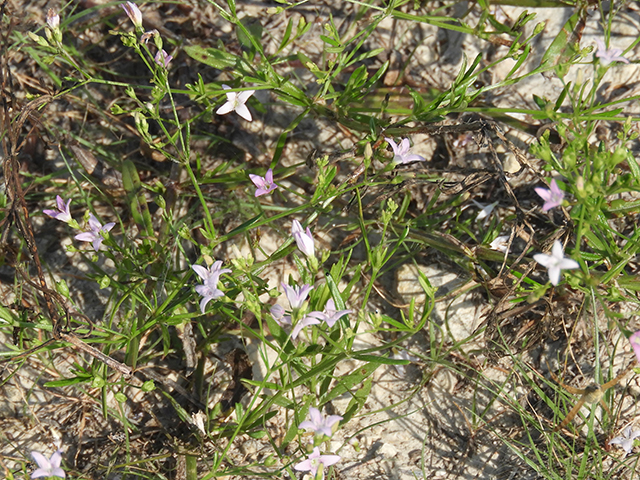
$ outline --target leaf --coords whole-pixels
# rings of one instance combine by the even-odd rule
[[[155,237],[151,216],[149,210],[139,177],[135,166],[131,160],[126,160],[123,162],[122,173],[123,186],[127,195],[127,201],[134,220],[138,226],[141,234],[151,237]]]
[[[582,3],[575,11],[565,24],[551,44],[545,53],[540,63],[540,67],[556,66],[555,70],[558,77],[563,78],[570,68],[570,63],[579,53],[580,49],[579,47],[586,21],[586,3]]]
[[[192,58],[214,68],[222,70],[228,68],[233,68],[239,63],[239,59],[236,56],[220,50],[212,48],[206,48],[196,45],[184,47],[184,51]]]

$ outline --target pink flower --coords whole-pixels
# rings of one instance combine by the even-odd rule
[[[561,270],[570,269],[575,269],[579,268],[579,264],[574,260],[569,258],[565,258],[562,245],[560,241],[556,240],[552,248],[552,254],[549,255],[541,253],[533,255],[534,260],[548,269],[549,280],[555,287],[558,283],[561,275]]]
[[[274,183],[273,178],[273,171],[271,168],[266,171],[265,177],[261,177],[258,175],[253,174],[249,174],[250,179],[257,188],[255,192],[255,197],[271,193],[271,192],[279,187]]]
[[[301,224],[297,220],[293,220],[292,225],[291,231],[292,235],[296,242],[299,249],[308,257],[314,257],[314,242],[313,237],[308,226],[305,233]]]
[[[247,91],[235,92],[230,92],[226,93],[227,98],[227,102],[220,107],[216,112],[218,115],[224,115],[234,111],[245,120],[252,121],[252,116],[247,106],[245,105],[248,100],[255,92],[255,90],[245,90]],[[222,89],[229,90],[232,88],[227,85],[223,84]]]
[[[302,306],[313,286],[305,284],[300,287],[293,287],[283,282],[282,281],[281,285],[284,289],[288,300],[292,309],[298,309]]]
[[[57,210],[53,210],[47,209],[43,210],[43,213],[55,219],[66,223],[70,222],[72,218],[69,210],[69,206],[72,199],[70,199],[65,203],[64,199],[58,195],[56,197],[57,206]]]
[[[314,316],[319,319],[325,322],[329,328],[332,328],[337,321],[345,315],[352,313],[352,310],[347,309],[338,311],[336,309],[334,300],[331,298],[326,302],[325,308],[323,312],[313,312],[309,314]]]
[[[115,222],[108,223],[103,226],[96,218],[93,214],[89,214],[89,221],[88,221],[90,230],[76,235],[74,238],[80,241],[91,242],[95,251],[98,252],[104,239],[106,234],[115,226]]]
[[[283,328],[291,325],[291,315],[285,315],[284,307],[278,304],[274,304],[270,309],[270,312],[273,318],[278,325]]]
[[[123,9],[134,25],[138,29],[142,29],[142,16],[141,12],[135,3],[129,1],[125,2],[127,3],[121,5]]]
[[[308,430],[313,430],[316,435],[326,435],[327,437],[331,437],[333,424],[334,425],[344,418],[336,414],[325,417],[320,413],[319,409],[310,406],[309,415],[310,420],[306,420],[300,423],[299,427]]]
[[[40,453],[35,451],[30,453],[36,462],[39,468],[31,473],[31,478],[36,479],[34,478],[57,476],[55,477],[65,478],[65,473],[61,467],[61,450],[56,450],[49,459]]]
[[[341,457],[338,455],[321,455],[318,447],[315,447],[312,452],[305,461],[296,464],[293,468],[298,471],[309,471],[312,478],[316,478],[318,470],[322,469],[322,478],[324,478],[324,468],[332,465],[340,461]]]
[[[629,340],[636,356],[639,363],[640,361],[640,331],[637,331],[630,336]]]
[[[169,65],[173,58],[171,55],[167,54],[167,52],[163,49],[157,52],[154,58],[154,60],[159,66],[163,66],[166,69]]]
[[[599,60],[602,66],[607,66],[611,63],[615,61],[619,61],[624,63],[629,64],[629,60],[621,56],[623,50],[615,48],[606,49],[604,42],[600,39],[596,39],[597,47],[597,51],[595,55]]]
[[[393,162],[397,164],[405,164],[417,161],[425,161],[426,159],[419,155],[415,154],[411,154],[410,149],[410,143],[408,138],[401,139],[400,145],[396,144],[393,139],[384,137],[387,142],[388,142],[392,149],[394,154]]]
[[[542,209],[544,213],[553,208],[561,205],[564,198],[564,193],[557,184],[555,179],[552,179],[549,190],[541,187],[538,187],[534,189],[537,194],[543,199],[545,203],[544,202]]]

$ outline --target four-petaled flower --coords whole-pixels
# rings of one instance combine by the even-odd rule
[[[632,347],[637,358],[638,362],[640,362],[640,331],[636,331],[636,332],[632,334],[629,338]]]
[[[35,451],[31,452],[31,454],[38,466],[38,469],[31,473],[31,478],[49,477],[53,476],[63,478],[65,478],[65,473],[61,467],[60,468],[62,458],[61,455],[61,450],[56,450],[49,459],[40,453]]]
[[[271,192],[279,187],[274,183],[273,178],[273,171],[271,168],[266,171],[265,177],[253,174],[249,174],[249,178],[257,188],[255,192],[255,197],[271,193]]]
[[[533,255],[533,259],[538,263],[547,268],[550,282],[555,286],[557,285],[560,279],[561,270],[575,269],[579,268],[579,264],[574,260],[569,258],[565,258],[562,245],[560,241],[556,240],[553,245],[551,255],[541,253]]]
[[[597,51],[595,55],[599,60],[602,66],[607,66],[614,61],[619,61],[624,63],[629,64],[629,60],[623,57],[621,49],[615,48],[606,49],[605,43],[600,39],[596,39],[597,47]]]
[[[333,424],[334,425],[344,418],[336,414],[325,417],[320,413],[319,409],[310,406],[309,415],[310,420],[306,420],[300,423],[299,427],[308,430],[313,430],[316,435],[326,435],[327,437],[331,437]]]
[[[508,248],[509,236],[498,236],[490,243],[490,247],[491,249],[499,251],[503,253],[506,253]]]
[[[174,57],[170,55],[163,49],[157,52],[154,58],[154,60],[158,65],[163,67],[166,69],[169,65],[173,58]]]
[[[255,92],[255,90],[245,90],[247,91],[235,92],[230,92],[226,93],[227,98],[227,102],[220,107],[216,112],[218,115],[224,115],[234,111],[245,120],[252,121],[252,116],[247,106],[245,105],[248,100]],[[226,90],[232,89],[227,85],[223,84],[222,88]]]
[[[319,447],[315,447],[312,452],[305,461],[299,463],[293,466],[296,471],[306,471],[310,472],[311,477],[315,479],[318,471],[322,467],[322,478],[324,478],[324,468],[335,464],[340,461],[341,457],[338,455],[320,455]]]
[[[300,287],[293,287],[283,282],[281,284],[285,291],[285,293],[292,309],[298,309],[302,306],[313,286],[305,284]]]
[[[342,317],[352,312],[353,311],[348,309],[336,311],[335,303],[332,297],[326,302],[325,308],[323,312],[315,312],[317,317],[322,319],[326,323],[329,328],[332,328],[337,321]]]
[[[96,218],[93,214],[89,214],[89,218],[88,222],[90,230],[76,235],[75,238],[80,241],[91,242],[95,251],[98,252],[104,239],[106,234],[115,226],[115,222],[109,222],[103,226]]]
[[[57,220],[67,223],[69,223],[72,219],[69,209],[71,198],[65,203],[64,199],[58,195],[56,197],[57,206],[57,210],[45,209],[43,213]]]
[[[544,213],[553,208],[561,205],[564,198],[564,193],[559,187],[555,179],[552,179],[550,186],[550,190],[542,187],[538,187],[534,189],[537,194],[543,199],[545,203],[544,202],[542,209]]]
[[[222,261],[215,261],[208,269],[199,265],[192,265],[192,268],[204,283],[195,287],[196,292],[203,297],[200,303],[200,308],[203,315],[206,307],[209,301],[224,296],[223,292],[217,288],[219,278],[222,273],[230,273],[231,269],[221,269]]]
[[[404,164],[413,162],[418,161],[425,161],[426,159],[419,155],[410,153],[410,143],[408,138],[401,139],[400,145],[397,145],[393,139],[384,137],[387,142],[388,142],[392,149],[394,154],[393,162],[397,164]]]
[[[301,225],[297,220],[293,220],[292,225],[291,231],[292,235],[295,240],[298,247],[306,256],[311,258],[314,257],[314,242],[313,237],[308,226],[305,233],[305,231]]]
[[[142,29],[142,14],[137,5],[131,1],[127,1],[126,3],[121,5],[123,9],[129,18],[137,29]]]
[[[610,440],[608,444],[615,444],[620,446],[624,450],[625,454],[631,454],[634,446],[634,440],[638,437],[640,437],[640,430],[632,431],[631,426],[627,426],[624,430],[621,435]]]

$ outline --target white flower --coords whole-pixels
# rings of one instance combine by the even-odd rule
[[[493,211],[496,206],[498,205],[499,201],[496,201],[486,206],[472,199],[472,201],[480,210],[476,218],[477,221],[489,217]]]
[[[552,248],[552,254],[549,255],[541,253],[533,255],[533,259],[538,263],[547,268],[550,282],[555,286],[557,285],[560,279],[561,270],[575,269],[579,268],[579,264],[574,260],[569,258],[565,258],[562,245],[557,239]]]
[[[619,61],[624,63],[629,64],[629,60],[622,56],[622,50],[617,48],[613,48],[607,49],[604,43],[601,39],[596,39],[597,47],[597,51],[595,55],[599,60],[602,66],[607,66],[611,63],[615,61]]]
[[[196,292],[203,297],[200,302],[200,308],[203,315],[205,312],[206,306],[210,300],[213,300],[224,296],[223,292],[217,288],[219,278],[222,273],[230,273],[231,269],[221,269],[222,261],[215,261],[208,269],[199,265],[192,265],[192,268],[204,283],[195,287]]]
[[[292,235],[296,242],[299,249],[308,257],[314,257],[314,242],[313,237],[308,226],[305,233],[305,231],[301,225],[297,220],[293,220],[292,225],[291,231]]]
[[[60,468],[62,458],[61,455],[61,450],[56,450],[49,459],[40,453],[35,451],[30,453],[36,462],[39,468],[31,473],[31,478],[50,477],[54,476],[56,477],[65,478],[65,473],[61,467]]]
[[[499,251],[503,253],[506,253],[508,248],[509,237],[510,236],[507,235],[503,236],[499,236],[494,239],[490,244],[491,249]]]
[[[620,446],[624,451],[625,455],[632,453],[635,438],[640,437],[640,430],[632,431],[631,426],[626,427],[621,436],[616,437],[609,441],[609,444],[615,444]]]
[[[336,414],[325,417],[320,413],[319,409],[310,406],[309,415],[310,420],[306,420],[300,423],[299,427],[308,430],[313,430],[316,435],[325,435],[328,437],[332,436],[332,426],[344,418]]]
[[[227,102],[220,107],[216,112],[218,115],[224,115],[234,111],[245,120],[252,121],[252,117],[248,108],[245,104],[248,100],[255,92],[255,90],[248,90],[240,92],[230,92],[226,93],[227,98]],[[222,88],[226,90],[232,89],[227,85],[223,84]]]
[[[317,476],[318,470],[322,467],[322,478],[324,478],[324,468],[332,465],[340,461],[341,457],[338,455],[320,455],[319,447],[315,447],[312,452],[305,461],[296,464],[293,468],[299,471],[308,471],[314,480]]]

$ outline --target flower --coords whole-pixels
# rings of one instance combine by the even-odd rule
[[[629,340],[636,356],[638,360],[639,363],[640,361],[640,331],[637,331],[630,336]]]
[[[154,58],[154,61],[160,66],[162,66],[166,69],[169,65],[173,58],[174,57],[170,55],[163,49],[157,52]]]
[[[292,235],[296,242],[299,249],[308,257],[314,257],[314,242],[313,237],[308,226],[305,233],[301,225],[297,220],[293,220],[291,230]]]
[[[271,168],[266,171],[265,177],[261,177],[258,175],[253,174],[249,174],[249,178],[257,188],[255,192],[255,197],[267,194],[278,188],[278,186],[274,183],[273,178],[273,171]]]
[[[617,444],[624,450],[625,454],[631,454],[634,446],[634,439],[640,436],[640,430],[636,430],[632,432],[631,426],[627,426],[622,433],[622,435],[614,438],[609,441],[609,444]]]
[[[285,293],[292,309],[296,309],[300,308],[306,299],[309,293],[314,287],[306,284],[305,284],[300,287],[287,285],[283,282],[281,284],[285,291]]]
[[[142,29],[142,16],[141,12],[136,4],[130,1],[125,2],[127,3],[121,5],[127,15],[137,29]]]
[[[46,22],[48,26],[51,30],[55,30],[59,29],[60,22],[60,18],[59,16],[54,9],[50,8],[47,13]]]
[[[278,304],[274,304],[270,309],[270,312],[273,318],[280,327],[291,326],[291,315],[284,315],[285,312],[284,307]]]
[[[550,189],[546,189],[541,187],[538,187],[534,189],[537,194],[543,199],[545,203],[544,202],[542,209],[544,213],[553,208],[561,205],[564,198],[564,193],[559,187],[553,178],[550,185]]]
[[[291,338],[296,339],[299,334],[304,327],[312,325],[316,325],[321,323],[322,319],[315,314],[323,314],[320,312],[310,312],[297,322],[291,333]]]
[[[316,312],[322,314],[322,319],[328,326],[330,328],[342,317],[347,314],[352,313],[352,310],[345,309],[345,310],[336,311],[335,307],[335,303],[332,297],[327,302],[325,306],[324,312]]]
[[[71,198],[65,203],[64,199],[58,195],[56,197],[57,206],[57,210],[53,210],[47,209],[43,210],[43,213],[57,220],[67,223],[71,221],[72,219],[69,209]]]
[[[218,115],[224,115],[234,111],[245,120],[252,121],[251,113],[245,104],[250,97],[255,93],[255,90],[245,90],[247,91],[235,92],[230,92],[226,93],[227,98],[227,102],[220,107],[216,112]],[[222,88],[226,90],[232,89],[227,85],[223,84]]]
[[[597,47],[597,51],[595,55],[599,60],[602,66],[607,66],[614,61],[619,61],[624,63],[629,64],[629,60],[621,56],[623,50],[615,48],[606,49],[605,43],[600,39],[596,39]]]
[[[196,292],[203,297],[200,303],[200,308],[202,313],[204,315],[206,306],[210,300],[222,297],[225,294],[217,288],[219,278],[222,273],[231,273],[230,269],[221,269],[222,261],[215,261],[208,269],[199,265],[192,265],[192,268],[204,283],[195,287]]]
[[[91,212],[88,220],[90,231],[86,231],[75,236],[78,241],[92,242],[94,250],[97,252],[100,248],[106,234],[115,226],[115,222],[109,222],[103,226]]]
[[[31,452],[31,454],[39,468],[31,473],[31,478],[49,477],[53,476],[63,478],[65,478],[65,473],[61,467],[60,468],[62,458],[61,456],[62,450],[58,450],[48,459],[40,453],[35,451]]]
[[[155,37],[159,37],[160,34],[157,29],[152,29],[152,30],[145,32],[142,34],[140,39],[141,43],[145,44],[145,46],[148,42],[148,41]]]
[[[541,253],[533,255],[533,259],[538,263],[547,268],[550,282],[555,286],[560,281],[561,270],[574,269],[579,268],[579,264],[574,260],[569,258],[564,258],[564,254],[562,244],[557,239],[553,245],[551,255]]]
[[[503,236],[499,236],[494,239],[490,244],[490,248],[499,251],[503,253],[506,253],[508,248],[509,237],[510,236],[507,235]]]
[[[328,437],[332,437],[332,426],[344,418],[338,415],[331,415],[327,417],[323,417],[319,410],[314,407],[310,407],[309,412],[309,416],[310,420],[306,420],[300,423],[299,427],[308,430],[313,430],[318,435],[324,434]]]
[[[315,447],[312,452],[305,461],[299,463],[293,466],[296,471],[306,471],[310,472],[311,476],[315,479],[319,469],[330,466],[340,461],[341,457],[338,455],[320,455],[319,447]],[[324,478],[324,473],[322,473],[322,478]]]
[[[395,143],[393,139],[384,137],[387,142],[388,142],[392,149],[394,154],[393,162],[397,164],[404,164],[413,162],[418,161],[425,161],[426,159],[419,155],[410,153],[410,143],[408,138],[402,139],[399,146]]]
[[[494,202],[486,206],[472,199],[472,201],[480,210],[476,218],[476,220],[481,220],[490,216],[490,215],[499,202],[499,201]]]

